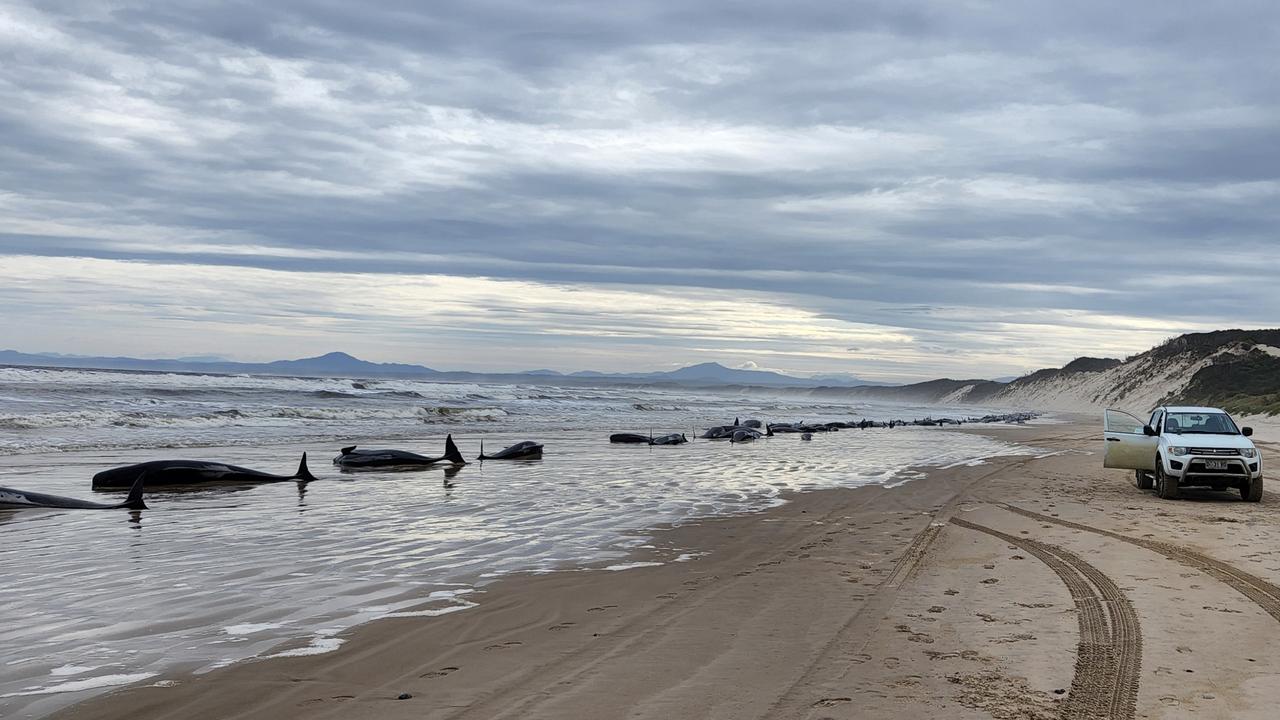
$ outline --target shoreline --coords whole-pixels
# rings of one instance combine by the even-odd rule
[[[880,506],[940,507],[952,499],[946,485],[993,473],[994,468],[1030,461],[1029,456],[1005,456],[976,465],[924,469],[921,477],[892,485],[789,492],[783,505],[753,513],[698,520],[637,531],[653,546],[633,548],[625,558],[600,564],[634,567],[624,572],[608,572],[601,568],[561,570],[543,574],[523,573],[501,577],[463,597],[479,605],[441,618],[381,619],[342,632],[343,646],[329,653],[295,658],[250,659],[199,676],[163,675],[147,680],[174,686],[129,688],[92,698],[57,712],[52,717],[112,717],[141,712],[150,717],[190,694],[193,702],[174,717],[225,717],[229,708],[220,708],[202,716],[199,708],[211,706],[207,693],[220,696],[247,683],[260,684],[263,671],[277,677],[269,694],[300,690],[277,674],[312,676],[322,668],[344,664],[346,655],[399,657],[390,664],[401,665],[406,651],[384,645],[405,632],[437,636],[426,642],[443,649],[462,643],[450,627],[467,628],[468,639],[490,626],[520,627],[529,621],[495,620],[526,595],[538,596],[536,616],[546,616],[547,634],[559,641],[581,635],[581,626],[602,627],[607,633],[592,633],[593,638],[618,631],[618,622],[636,623],[635,612],[646,618],[681,596],[681,591],[721,576],[747,577],[755,572],[738,566],[751,560],[766,567],[796,559],[809,560],[812,553],[796,549],[774,553],[778,544],[792,543],[822,517],[884,513]],[[901,531],[871,543],[880,548],[862,564],[875,566],[867,572],[836,574],[837,590],[873,584],[885,573],[884,557],[896,554],[909,538]],[[502,640],[480,645],[476,658],[490,660],[499,649],[521,649],[545,638]],[[419,676],[455,666],[461,670],[445,672],[456,682],[463,667],[478,665],[477,660],[440,652],[436,669],[425,669]],[[1060,429],[1062,424],[1011,427],[1005,440],[1034,443],[1034,436]],[[272,701],[262,708],[236,710],[244,716],[290,714],[286,707]],[[571,612],[567,596],[599,597],[583,610]],[[430,688],[406,680],[406,689],[391,694],[392,701],[404,691],[416,696]],[[905,511],[912,527],[921,523],[920,510]],[[319,697],[298,699],[303,706],[320,705]],[[354,693],[349,689],[329,695],[330,700]],[[397,705],[376,712],[414,708]],[[334,701],[352,711],[346,698]],[[811,540],[824,548],[826,537]],[[867,544],[864,537],[852,542]],[[683,555],[687,562],[673,562]]]

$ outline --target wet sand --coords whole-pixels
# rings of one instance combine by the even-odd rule
[[[355,629],[338,652],[242,663],[197,677],[173,675],[171,686],[131,688],[66,709],[57,718],[913,718],[1274,717],[1280,664],[1280,499],[1270,491],[1258,505],[1240,502],[1236,493],[1195,492],[1183,501],[1162,501],[1132,486],[1128,473],[1101,469],[1100,431],[1089,423],[981,430],[1056,453],[1048,456],[998,458],[981,465],[938,470],[900,487],[813,491],[769,512],[706,521],[656,533],[653,548],[638,550],[627,562],[665,564],[616,572],[603,569],[508,578],[472,596],[478,607],[444,617],[384,619]],[[1279,447],[1263,445],[1268,461]]]

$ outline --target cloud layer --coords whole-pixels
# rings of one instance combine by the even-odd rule
[[[1087,354],[1126,354],[1183,330],[1274,324],[1280,205],[1280,100],[1268,75],[1280,12],[1262,1],[1221,7],[1187,3],[710,3],[519,3],[494,0],[462,3],[10,3],[0,8],[0,276],[0,329],[22,350],[270,357],[333,349],[445,367],[642,369],[711,359],[801,371],[841,370],[885,378],[1010,374]]]

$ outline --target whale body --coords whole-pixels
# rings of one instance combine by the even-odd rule
[[[651,444],[651,437],[635,433],[615,433],[610,436],[610,443],[637,444]]]
[[[219,462],[196,460],[165,460],[153,461],[115,468],[97,473],[93,478],[92,485],[94,490],[103,489],[128,488],[140,474],[146,473],[148,487],[223,484],[241,484],[292,481],[305,483],[316,480],[307,467],[307,457],[304,453],[295,474],[290,476],[276,475]]]
[[[390,449],[358,449],[357,445],[342,448],[339,455],[333,459],[333,463],[345,469],[357,469],[400,466],[424,466],[447,462],[457,465],[466,464],[465,460],[454,443],[450,434],[446,438],[444,455],[437,457],[430,457],[402,450]]]
[[[673,433],[656,437],[643,435],[636,433],[615,433],[610,436],[610,443],[638,444],[659,445],[669,445],[682,444],[688,442],[687,437],[682,433]]]
[[[523,441],[490,455],[485,454],[483,448],[483,441],[481,447],[481,453],[478,457],[479,460],[504,459],[534,459],[541,458],[543,453],[543,445],[532,441]]]
[[[142,498],[144,485],[148,477],[145,472],[136,475],[130,488],[129,494],[126,500],[116,504],[91,502],[78,499],[16,489],[0,487],[0,510],[42,509],[124,509],[139,510],[148,509]]]

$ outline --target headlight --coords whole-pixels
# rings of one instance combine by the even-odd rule
[[[1257,456],[1257,450],[1253,448],[1246,448],[1239,451],[1241,455],[1246,458],[1253,458]]]
[[[1175,456],[1182,456],[1188,454],[1188,450],[1186,447],[1174,446],[1170,446],[1169,451],[1170,455]]]

